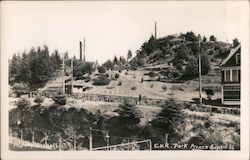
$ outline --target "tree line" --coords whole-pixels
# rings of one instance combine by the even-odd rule
[[[23,84],[28,88],[31,89],[37,88],[43,86],[47,81],[51,79],[54,74],[57,71],[61,68],[62,60],[58,52],[58,50],[55,50],[50,56],[48,46],[44,45],[43,47],[39,46],[36,48],[32,47],[29,51],[24,51],[21,55],[20,53],[16,54],[14,54],[12,58],[9,62],[9,80],[10,84],[18,83]]]

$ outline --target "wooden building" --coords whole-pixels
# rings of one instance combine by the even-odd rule
[[[229,54],[224,61],[220,64],[222,79],[221,83],[222,85],[222,104],[225,105],[240,105],[240,93],[241,71],[241,67],[240,69],[241,63],[241,45],[239,44],[236,48],[232,49]]]

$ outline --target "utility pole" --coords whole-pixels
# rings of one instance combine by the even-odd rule
[[[80,41],[79,45],[80,43],[80,62],[82,62],[82,42]]]
[[[202,73],[201,68],[201,51],[202,53],[201,45],[201,41],[199,37],[199,97],[200,105],[202,105],[202,93],[201,78],[201,71]]]
[[[63,86],[62,92],[64,96],[65,92],[65,87],[64,74],[65,64],[64,59],[64,55],[63,58],[63,62],[62,66],[63,64],[62,69],[63,69],[62,74],[62,82],[63,80],[62,84]]]
[[[155,39],[157,39],[157,25],[155,21]]]
[[[72,73],[71,80],[71,94],[73,94],[73,58],[71,61],[71,69]]]

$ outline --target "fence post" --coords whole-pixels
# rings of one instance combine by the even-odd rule
[[[10,139],[10,144],[12,144],[12,129],[10,129],[10,138],[9,141]]]
[[[151,140],[149,141],[150,145],[150,152],[152,149],[152,141]]]
[[[165,143],[168,144],[168,133],[166,133],[165,136]]]
[[[44,138],[45,143],[45,147],[47,147],[47,143],[48,135],[47,137],[48,133],[49,132],[45,131],[45,140]]]
[[[34,138],[34,129],[32,129],[32,142],[31,149],[34,144],[35,143]]]
[[[23,129],[21,129],[21,135],[20,142],[20,146],[22,146],[23,140]]]
[[[76,139],[77,137],[75,133],[74,140],[74,150],[76,150]]]
[[[60,152],[61,150],[61,134],[59,134],[59,145],[58,148]]]

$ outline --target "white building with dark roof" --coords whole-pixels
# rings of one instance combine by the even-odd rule
[[[241,45],[239,44],[236,48],[232,49],[229,54],[226,58],[220,65],[222,78],[221,82],[222,86],[222,104],[225,105],[240,105],[240,92],[241,84],[240,86],[241,78]]]

